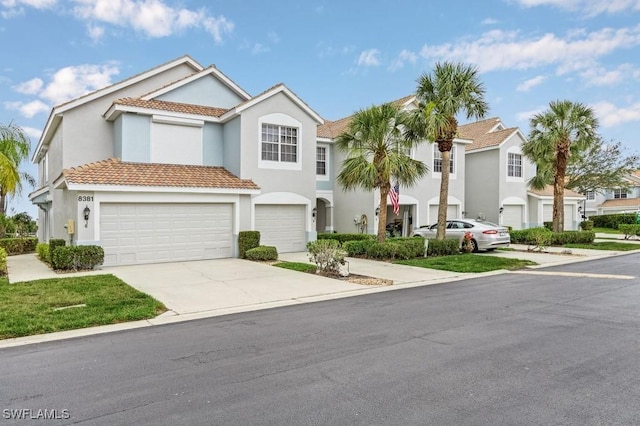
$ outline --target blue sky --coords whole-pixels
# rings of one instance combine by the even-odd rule
[[[600,121],[600,133],[608,140],[621,141],[630,153],[640,151],[640,0],[506,0],[468,1],[368,0],[303,2],[299,1],[90,0],[0,0],[0,124],[14,123],[24,128],[35,147],[52,106],[187,54],[205,66],[213,64],[253,96],[282,81],[325,119],[336,120],[373,104],[394,100],[415,92],[417,77],[431,70],[435,62],[445,60],[462,61],[477,66],[486,87],[491,116],[500,116],[507,126],[519,126],[527,135],[529,118],[559,98],[592,105]],[[35,216],[37,209],[26,200],[29,189],[9,205],[14,212],[26,211]],[[36,176],[36,166],[25,163],[23,170]]]

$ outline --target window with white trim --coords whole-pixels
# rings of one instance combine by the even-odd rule
[[[523,177],[522,170],[522,155],[517,153],[508,153],[507,176],[512,177],[516,177],[520,178]]]
[[[316,162],[316,174],[320,176],[327,176],[327,148],[318,146],[316,150],[317,151]]]
[[[272,161],[290,163],[296,163],[298,160],[298,129],[294,127],[282,126],[273,124],[263,123],[261,135],[261,159],[267,161]]]
[[[614,199],[626,199],[628,196],[628,192],[624,189],[617,188],[619,189],[613,189],[613,195]]]
[[[433,149],[434,154],[433,169],[433,173],[442,173],[442,152],[439,151],[437,144],[434,144]],[[456,147],[454,146],[450,152],[450,165],[449,170],[450,174],[455,173],[455,157]]]
[[[586,191],[585,196],[586,196],[586,200],[591,201],[595,200],[595,191]]]

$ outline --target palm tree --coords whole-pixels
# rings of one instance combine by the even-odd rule
[[[432,74],[422,74],[417,81],[418,85],[416,95],[419,106],[415,111],[408,127],[407,137],[411,139],[428,139],[437,143],[438,148],[442,155],[442,161],[441,180],[436,239],[445,239],[446,218],[448,202],[448,196],[450,165],[450,155],[457,132],[458,124],[456,116],[462,113],[466,115],[467,120],[474,118],[479,119],[484,117],[488,111],[488,105],[484,99],[485,89],[478,77],[478,70],[474,67],[460,63],[445,62],[436,64]]]
[[[19,171],[20,163],[28,159],[30,148],[30,141],[21,128],[10,122],[7,126],[0,125],[0,214],[5,214],[7,206],[7,198],[21,193],[23,186],[22,184],[25,180],[32,188],[35,184],[35,179],[27,173]]]
[[[527,142],[522,145],[523,154],[536,164],[537,168],[536,176],[529,181],[529,185],[535,189],[543,189],[548,183],[553,182],[554,195],[553,210],[553,232],[562,232],[564,225],[564,194],[567,166],[572,153],[582,151],[590,145],[597,136],[598,122],[592,109],[584,104],[563,100],[550,103],[549,109],[533,116],[530,121],[530,134]]]
[[[355,112],[346,130],[336,138],[336,147],[347,154],[347,158],[343,161],[341,170],[337,177],[337,181],[344,189],[349,190],[359,187],[368,190],[380,189],[378,232],[377,239],[381,243],[385,240],[387,211],[387,198],[391,188],[391,179],[405,187],[411,187],[429,171],[425,164],[410,157],[405,153],[419,143],[403,137],[403,130],[409,115],[391,102]]]

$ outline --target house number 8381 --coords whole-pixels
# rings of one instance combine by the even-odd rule
[[[88,202],[93,201],[93,196],[78,196],[78,201],[81,202]]]

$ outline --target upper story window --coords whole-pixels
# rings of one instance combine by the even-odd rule
[[[433,173],[442,173],[442,154],[439,150],[437,144],[434,144],[433,147],[434,156],[433,167]],[[454,145],[450,153],[450,165],[449,170],[450,174],[454,174],[455,172],[456,147]]]
[[[595,191],[586,191],[585,196],[586,196],[586,200],[591,201],[595,200]]]
[[[522,162],[522,155],[517,153],[508,153],[507,176],[512,177],[516,177],[520,178],[523,177]]]
[[[41,166],[40,169],[39,184],[40,188],[48,183],[48,151],[43,157],[40,162]]]
[[[613,195],[614,199],[626,199],[628,196],[628,194],[626,190],[624,189],[619,189],[619,188],[613,190]]]
[[[293,127],[284,126],[262,123],[262,140],[261,156],[262,160],[296,163],[298,156],[298,129]]]
[[[327,147],[316,147],[317,154],[316,159],[316,174],[320,176],[327,176]]]

